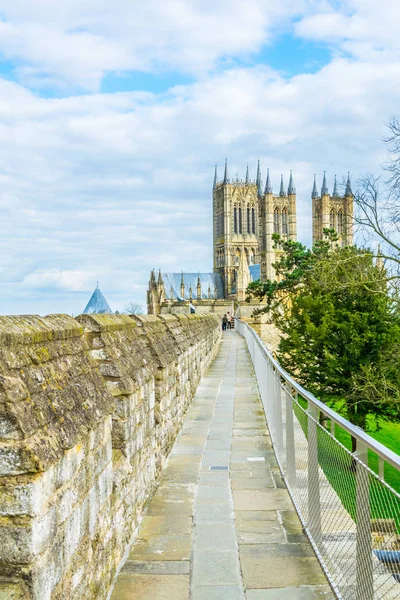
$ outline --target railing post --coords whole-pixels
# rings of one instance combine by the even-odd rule
[[[320,486],[318,459],[318,438],[317,434],[318,410],[312,403],[308,402],[308,408],[307,412],[308,416],[308,524],[311,535],[317,545],[319,545],[322,539],[321,528]]]
[[[357,438],[357,449],[354,455],[359,459],[356,461],[356,558],[357,562],[356,571],[356,580],[357,600],[374,600],[373,573],[372,538],[371,532],[370,515],[370,498],[368,466],[368,447]]]
[[[280,375],[276,369],[275,374],[274,397],[274,422],[275,444],[278,457],[281,463],[283,458],[282,454],[283,448],[283,433],[282,410],[282,403],[281,390]]]
[[[273,394],[274,390],[273,387],[274,377],[273,368],[268,358],[267,361],[267,366],[266,389],[266,397],[265,395],[266,401],[265,407],[267,418],[267,423],[269,430],[270,435],[272,440],[272,421],[271,416],[273,400]]]
[[[290,383],[286,382],[285,384],[286,406],[286,476],[290,487],[296,486],[296,469],[295,448],[294,437],[293,414],[293,409],[292,388]]]

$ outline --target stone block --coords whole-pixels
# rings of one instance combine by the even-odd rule
[[[4,582],[0,581],[0,600],[28,600],[29,597],[28,592],[26,585],[22,582]]]
[[[36,482],[25,483],[20,485],[9,480],[9,482],[5,481],[1,482],[0,489],[0,516],[6,516],[25,515],[34,516],[40,509],[40,503],[37,499],[38,493],[37,488],[41,485]]]
[[[3,375],[0,375],[0,398],[8,402],[14,403],[19,401],[24,400],[29,397],[29,392],[27,387],[20,377],[15,377]]]

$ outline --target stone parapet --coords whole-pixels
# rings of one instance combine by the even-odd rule
[[[165,315],[159,316],[83,315],[75,319],[65,315],[54,315],[44,318],[36,316],[0,317],[0,599],[62,600],[105,599],[111,587],[113,578],[137,527],[144,506],[153,493],[157,476],[169,453],[200,379],[217,351],[221,335],[220,319],[215,315]]]

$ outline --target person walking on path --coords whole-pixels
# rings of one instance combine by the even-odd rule
[[[228,321],[227,315],[225,314],[222,320],[222,330],[225,331],[226,331],[227,327]]]

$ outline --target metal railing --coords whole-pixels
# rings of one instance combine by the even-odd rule
[[[235,328],[245,338],[252,360],[276,458],[282,475],[305,532],[337,598],[345,600],[389,600],[400,599],[400,494],[385,481],[385,475],[393,481],[397,476],[400,487],[400,457],[321,402],[294,380],[273,357],[257,334],[246,322],[236,319]],[[347,434],[356,439],[357,450],[353,453],[343,445]],[[377,474],[368,465],[369,460],[371,466],[376,466]]]

